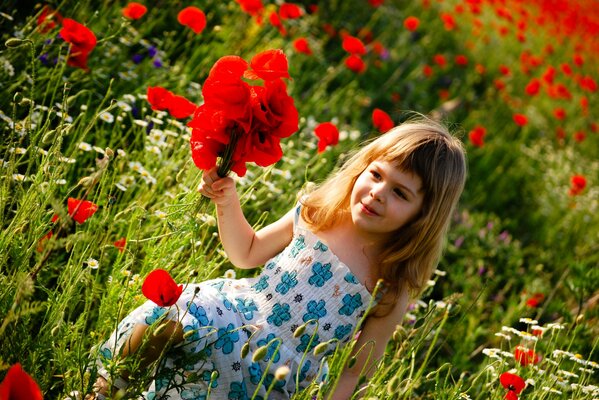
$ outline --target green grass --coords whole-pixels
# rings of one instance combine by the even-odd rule
[[[62,398],[72,390],[87,391],[91,372],[86,371],[94,346],[104,340],[123,316],[144,300],[140,288],[144,277],[153,269],[166,268],[181,284],[221,276],[230,266],[218,242],[212,206],[202,203],[196,190],[201,174],[190,159],[189,129],[165,113],[152,111],[145,97],[147,86],[162,86],[197,103],[202,101],[200,88],[213,63],[223,55],[236,54],[246,59],[267,48],[282,48],[288,56],[291,78],[287,86],[301,116],[299,132],[283,141],[284,158],[274,166],[264,169],[253,167],[237,182],[247,219],[258,228],[286,213],[304,184],[321,181],[362,141],[378,135],[370,120],[373,108],[383,108],[399,123],[408,117],[407,109],[441,117],[467,144],[469,163],[468,182],[437,274],[421,300],[413,304],[402,326],[398,328],[379,369],[360,393],[366,398],[471,399],[503,398],[506,392],[497,376],[511,369],[530,382],[521,397],[528,399],[595,399],[599,394],[597,375],[597,324],[599,211],[596,116],[597,92],[580,87],[574,76],[597,79],[597,57],[590,49],[595,43],[576,33],[557,46],[561,36],[529,23],[524,44],[516,39],[517,8],[513,8],[514,23],[502,18],[485,2],[480,14],[455,12],[456,1],[436,2],[426,9],[421,2],[386,1],[379,9],[357,1],[323,1],[317,13],[284,22],[289,35],[283,36],[266,21],[260,26],[234,2],[208,1],[201,4],[209,22],[200,36],[177,24],[176,13],[187,4],[176,1],[157,4],[138,22],[121,18],[122,4],[66,1],[50,3],[63,15],[83,23],[95,32],[99,42],[88,58],[89,72],[65,65],[68,46],[56,35],[59,28],[40,34],[35,23],[38,11],[15,7],[2,10],[0,61],[0,230],[0,376],[17,361],[35,378],[47,398]],[[323,29],[323,23],[365,39],[367,30],[389,51],[381,58],[369,46],[363,75],[346,69],[339,35],[329,36]],[[523,89],[533,77],[541,78],[550,66],[557,68],[554,84],[564,84],[572,99],[555,98],[547,95],[547,82],[538,96],[528,96]],[[317,122],[334,121],[342,132],[340,143],[319,155],[313,130]],[[67,216],[68,197],[91,200],[101,208],[86,222],[78,225]],[[348,355],[348,349],[332,356],[330,384],[315,385],[294,398],[326,397]],[[537,365],[522,366],[512,356],[517,345],[524,345],[543,356]],[[468,131],[478,125],[486,127],[485,145],[479,148],[468,142]],[[524,74],[520,65],[523,50],[541,58],[541,65]],[[294,52],[291,41],[305,36],[313,47],[313,57]],[[585,175],[588,186],[577,196],[568,194],[572,175]],[[446,32],[439,16],[443,12],[453,13],[459,28]],[[412,14],[420,19],[421,25],[414,34],[403,27],[403,20]],[[520,128],[511,119],[514,113],[526,114],[529,124]],[[443,67],[434,64],[433,56],[443,54],[449,63]],[[457,54],[468,57],[466,67],[452,62]],[[564,108],[566,120],[555,119],[553,109]],[[536,293],[543,297],[535,307],[527,303]],[[565,62],[574,70],[572,77],[560,71]],[[529,18],[544,12],[529,4]],[[127,245],[121,252],[114,243],[124,237]],[[584,56],[584,65],[572,62],[575,53]],[[431,78],[422,73],[425,64],[434,68]],[[579,104],[583,96],[590,103],[589,113]],[[497,31],[507,25],[512,33],[503,37]],[[555,138],[558,127],[566,130],[565,139]],[[237,277],[254,275],[255,271],[238,270]],[[132,61],[134,53],[145,57],[138,65]],[[500,65],[509,66],[511,74],[501,75]],[[503,90],[496,89],[497,78],[506,83]],[[574,137],[581,130],[587,136],[580,142]],[[543,327],[542,338],[529,334]],[[554,53],[546,52],[546,44],[554,44]],[[51,229],[55,235],[39,244]]]

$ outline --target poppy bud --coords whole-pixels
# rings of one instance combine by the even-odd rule
[[[10,38],[5,42],[5,46],[8,48],[17,48],[27,43],[33,43],[29,40],[25,40],[16,38]]]
[[[275,371],[275,379],[278,380],[283,380],[286,378],[290,371],[290,368],[284,365],[280,367]]]
[[[192,330],[190,330],[184,333],[183,338],[186,339],[193,335],[198,331],[194,329]]]
[[[348,368],[352,368],[355,364],[357,360],[357,358],[355,356],[350,358],[348,364]]]
[[[250,347],[249,344],[249,342],[245,342],[242,347],[240,352],[241,358],[245,358],[248,355]]]
[[[267,354],[268,350],[268,345],[264,345],[264,346],[259,347],[254,353],[252,357],[252,361],[255,362],[257,362],[265,358]]]
[[[155,336],[158,336],[165,330],[168,325],[166,322],[161,324],[153,331],[153,335]]]
[[[321,343],[314,348],[313,353],[316,356],[322,353],[328,348],[329,342],[323,342],[325,343]]]
[[[293,334],[294,338],[297,338],[301,336],[304,332],[306,328],[306,324],[302,324],[297,328],[296,329]]]
[[[219,374],[217,370],[214,370],[211,374],[210,378],[210,382],[213,382],[218,378]]]

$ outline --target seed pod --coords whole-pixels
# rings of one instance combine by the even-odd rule
[[[324,352],[328,348],[329,342],[323,342],[325,343],[321,343],[314,348],[313,353],[316,356]]]
[[[288,375],[290,371],[290,368],[285,365],[284,365],[280,367],[275,371],[275,379],[278,380],[284,380]]]
[[[355,364],[357,360],[358,359],[354,356],[350,358],[348,364],[348,368],[352,368]]]
[[[243,358],[247,357],[248,354],[250,349],[249,342],[245,342],[242,347],[240,352],[241,358]]]
[[[297,328],[296,329],[293,334],[294,338],[297,338],[301,336],[304,332],[306,328],[306,324],[302,324]]]
[[[257,362],[265,358],[267,354],[268,350],[268,345],[264,345],[264,346],[259,347],[254,353],[252,357],[252,361],[255,362]]]
[[[8,48],[16,48],[21,46],[27,43],[29,41],[25,40],[16,38],[10,38],[5,42],[5,46]]]

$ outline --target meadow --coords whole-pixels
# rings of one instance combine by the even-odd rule
[[[96,345],[106,338],[123,316],[145,300],[140,287],[150,271],[164,268],[181,284],[227,275],[252,276],[255,270],[233,270],[218,241],[214,208],[196,192],[202,177],[190,150],[192,114],[180,110],[204,103],[202,88],[215,61],[232,54],[249,61],[260,52],[279,48],[287,57],[290,78],[285,83],[299,115],[299,130],[281,141],[282,159],[267,168],[248,163],[246,175],[236,178],[247,220],[258,228],[284,214],[305,186],[322,181],[361,143],[412,117],[412,110],[442,121],[463,140],[468,154],[468,181],[450,230],[443,258],[423,297],[412,304],[403,324],[398,327],[377,372],[354,396],[372,399],[599,399],[599,307],[599,115],[599,11],[592,1],[558,0],[361,0],[284,3],[272,0],[145,1],[145,11],[124,2],[56,0],[30,7],[9,2],[0,11],[0,381],[16,362],[37,382],[46,399],[62,399],[74,391],[88,393],[96,372],[90,364]],[[327,398],[343,364],[350,361],[347,349],[330,356],[330,379],[295,395],[294,399]],[[148,87],[162,87],[178,98],[182,108],[170,109],[148,94]],[[151,376],[141,374],[132,386],[142,388]],[[195,11],[183,18],[180,11],[195,5],[206,21]],[[324,122],[335,126],[325,134],[314,134]]]

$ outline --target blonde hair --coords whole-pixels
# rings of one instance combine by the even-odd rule
[[[350,215],[350,198],[353,187],[359,175],[375,160],[391,162],[403,171],[414,173],[422,180],[423,199],[422,208],[418,216],[398,230],[384,246],[378,260],[380,277],[384,280],[387,293],[383,298],[393,305],[401,291],[407,289],[412,297],[418,296],[425,287],[440,259],[451,216],[463,189],[466,176],[466,164],[465,151],[461,142],[450,134],[445,126],[425,118],[404,123],[383,134],[363,147],[348,160],[340,169],[302,200],[301,217],[316,232],[326,230]]]

